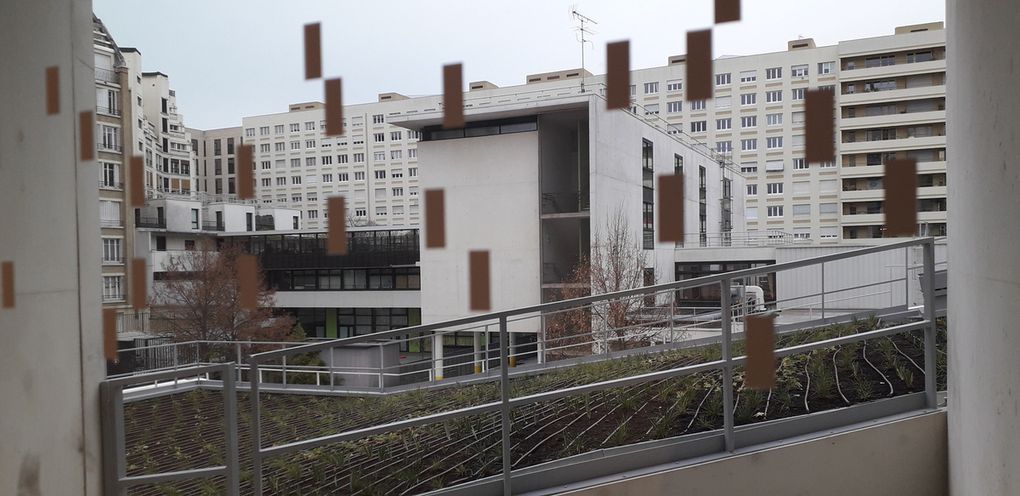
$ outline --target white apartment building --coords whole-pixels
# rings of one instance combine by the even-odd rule
[[[665,66],[631,71],[633,113],[690,143],[701,143],[736,166],[748,180],[743,192],[748,237],[792,236],[822,243],[881,236],[882,160],[891,157],[913,157],[919,160],[919,232],[941,236],[946,233],[944,104],[945,38],[942,22],[897,28],[894,35],[841,42],[836,45],[817,47],[811,38],[790,41],[786,51],[742,56],[724,56],[714,60],[715,98],[702,102],[684,101],[685,55],[670,57]],[[345,106],[345,135],[326,138],[321,103],[295,104],[285,113],[243,118],[244,139],[255,144],[257,170],[256,189],[261,203],[283,203],[303,211],[306,228],[323,229],[325,197],[336,194],[348,197],[352,224],[419,225],[417,137],[389,124],[390,120],[441,110],[441,97],[407,98],[395,93],[383,93],[378,102]],[[464,108],[561,97],[580,88],[582,80],[590,91],[602,91],[604,78],[579,70],[529,75],[525,85],[500,88],[486,81],[470,82]],[[804,91],[822,87],[837,90],[837,161],[809,165],[804,159]]]
[[[231,127],[206,131],[188,128],[187,132],[191,135],[191,147],[194,152],[193,168],[199,177],[195,190],[203,194],[205,198],[224,200],[234,200],[238,198],[236,165],[238,148],[242,142],[242,127]]]

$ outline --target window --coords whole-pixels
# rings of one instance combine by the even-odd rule
[[[402,197],[404,192],[402,187],[397,187],[399,188],[392,188],[391,192],[391,196],[396,197]]]
[[[291,123],[289,128],[291,133],[292,132],[300,132],[300,123]]]
[[[750,174],[757,173],[758,167],[756,162],[746,162],[741,164],[741,173]]]
[[[268,153],[270,150],[270,144],[266,143],[260,145],[260,147],[259,151],[263,153]]]
[[[316,161],[317,163],[316,157],[306,157],[305,160],[305,166],[308,167],[312,167],[316,166]]]
[[[302,178],[299,176],[292,176],[291,179],[291,184],[301,184],[302,182]]]
[[[285,125],[275,125],[274,128],[275,134],[284,134]]]
[[[267,135],[271,132],[269,126],[261,126],[259,129],[259,134],[262,135]]]
[[[868,68],[895,65],[895,55],[881,55],[883,56],[867,57],[865,60],[865,67]]]
[[[333,162],[333,157],[328,155],[326,156],[322,156],[320,157],[321,165],[331,165]]]
[[[103,301],[120,301],[124,299],[123,290],[123,275],[115,275],[113,276],[103,276],[103,291],[102,293]]]
[[[741,101],[741,105],[743,106],[756,105],[756,93],[746,93],[740,95]]]
[[[801,170],[808,169],[808,164],[804,158],[793,158],[793,170]]]
[[[245,131],[245,136],[250,137],[254,137],[255,135],[255,129],[253,128],[246,128]]]
[[[100,200],[100,214],[101,226],[120,226],[122,221],[121,212],[121,201]]]
[[[719,96],[715,98],[715,104],[716,108],[723,109],[732,107],[732,96]]]
[[[659,82],[649,82],[644,84],[644,94],[658,93],[659,89]]]
[[[286,177],[277,177],[276,180],[276,185],[279,186],[285,186],[286,184]]]
[[[317,209],[312,209],[307,211],[307,218],[310,219],[317,219],[318,217],[318,213],[319,213]]]
[[[756,82],[756,71],[742,71],[740,74],[740,82],[745,83]]]
[[[774,80],[782,78],[782,67],[776,67],[772,68],[766,68],[766,80]]]
[[[769,103],[782,102],[782,90],[774,90],[772,91],[766,91],[766,102]]]
[[[745,207],[745,218],[753,220],[754,219],[758,219],[758,207]]]
[[[383,170],[376,170],[374,174],[375,179],[385,179],[386,177],[386,172]]]
[[[767,137],[766,140],[767,149],[779,149],[783,147],[783,137],[778,136],[776,137]]]
[[[291,167],[300,167],[301,162],[300,158],[292,158],[291,161]]]
[[[296,203],[300,203],[302,200],[302,195],[299,193],[295,194],[292,194],[291,198],[291,202]]]
[[[757,126],[757,116],[742,116],[741,119],[741,128],[752,128]]]
[[[767,195],[781,195],[783,192],[783,183],[778,182],[776,183],[767,183]]]
[[[716,130],[726,130],[731,129],[731,118],[724,118],[722,119],[716,119]]]
[[[101,185],[105,187],[112,188],[119,187],[118,183],[119,171],[118,172],[119,165],[115,163],[104,162],[102,163],[101,178]]]
[[[791,144],[795,148],[803,148],[805,145],[805,135],[801,134],[799,135],[793,135]]]
[[[792,100],[804,100],[806,88],[795,88],[791,90]]]
[[[720,153],[727,153],[732,152],[732,142],[727,140],[728,141],[718,141],[716,144],[716,151]]]
[[[772,113],[766,115],[766,120],[767,126],[781,126],[783,123],[783,114],[779,113]]]
[[[384,123],[384,115],[382,114],[374,114],[372,117],[373,124],[380,124]]]
[[[417,154],[417,150],[416,148],[412,148],[407,150],[408,154],[408,158],[416,158]]]
[[[779,205],[780,206],[767,206],[767,217],[773,218],[778,217],[783,217],[783,206]]]
[[[346,154],[342,154],[337,156],[337,163],[340,164],[344,164],[348,163],[348,155]]]
[[[390,140],[393,141],[398,141],[402,139],[402,132],[400,131],[392,131],[390,134]]]
[[[374,132],[373,137],[374,142],[381,142],[385,141],[385,133],[375,133]]]
[[[695,100],[690,102],[690,109],[693,111],[705,110],[706,106],[706,104],[704,100]]]
[[[271,185],[271,178],[262,178],[261,181],[261,186],[264,187],[270,187]]]
[[[304,123],[304,127],[306,131],[313,131],[316,129],[315,122],[313,121],[308,121]]]
[[[354,180],[357,181],[364,181],[365,179],[365,172],[363,171],[358,171],[354,173]]]
[[[636,95],[637,90],[636,89],[636,85],[630,85],[629,88],[630,95],[632,96]]]
[[[644,114],[647,115],[656,115],[660,113],[659,104],[649,104],[644,106],[645,111]]]
[[[306,140],[305,143],[305,148],[307,149],[311,149],[316,147],[316,143],[315,140]]]
[[[415,186],[410,186],[408,189],[408,195],[411,196],[418,196],[419,187]]]
[[[807,63],[802,65],[795,65],[791,67],[791,77],[798,78],[803,78],[808,76],[808,67]]]
[[[364,217],[368,214],[366,214],[366,209],[362,208],[356,208],[355,211],[355,217]]]
[[[798,181],[793,183],[793,195],[806,195],[810,194],[810,181]]]
[[[666,88],[667,92],[678,91],[682,90],[682,80],[677,79],[675,80],[667,80],[666,84]]]
[[[707,125],[706,121],[695,121],[690,123],[691,125],[691,132],[694,133],[702,132],[702,133],[707,131]]]
[[[741,151],[757,151],[757,139],[741,139]]]
[[[819,165],[820,168],[834,168],[836,165],[835,161],[826,161],[824,162],[820,162]]]
[[[801,124],[805,122],[805,115],[806,115],[804,111],[800,111],[798,112],[793,112],[791,118],[792,116],[792,124]]]
[[[818,63],[818,75],[832,74],[835,70],[835,61],[830,61],[828,62],[822,62]]]
[[[286,143],[282,142],[277,142],[275,143],[274,144],[274,151],[278,152],[282,152],[285,151],[286,147]]]
[[[728,73],[715,74],[715,82],[716,86],[723,86],[731,84],[731,75],[732,74]]]
[[[373,160],[376,161],[383,161],[386,159],[386,155],[384,151],[373,152]]]
[[[933,52],[929,50],[930,51],[912,52],[907,54],[906,59],[907,63],[924,62],[930,61],[934,60]]]
[[[191,209],[191,229],[200,229],[200,224],[199,209]]]
[[[823,180],[819,181],[819,189],[821,193],[834,193],[838,191],[837,184],[837,180],[832,179],[830,180]]]
[[[408,169],[408,176],[411,177],[416,177],[418,174],[418,168],[416,167],[412,167]]]
[[[377,206],[375,210],[375,215],[378,216],[386,216],[387,214],[387,208],[384,206]]]
[[[102,247],[103,251],[102,260],[104,264],[109,263],[122,263],[122,240],[119,238],[102,238]]]
[[[832,226],[828,227],[821,227],[820,229],[819,238],[824,239],[834,239],[838,238],[838,227]]]
[[[677,113],[682,111],[682,101],[672,101],[667,103],[667,113]]]
[[[402,170],[398,169],[392,169],[390,172],[390,177],[393,178],[402,178],[403,174]]]
[[[801,216],[811,216],[811,204],[795,204],[793,206],[792,213],[794,217]]]
[[[291,141],[290,144],[290,149],[293,150],[299,150],[300,148],[300,141]]]
[[[766,172],[775,172],[782,171],[784,164],[783,160],[770,160],[766,162]]]
[[[353,159],[354,163],[361,163],[365,162],[365,154],[363,153],[354,153],[353,155]]]
[[[819,206],[819,215],[834,215],[838,213],[838,207],[837,203],[820,203]]]
[[[756,196],[757,194],[757,184],[747,184],[746,187],[746,196]]]

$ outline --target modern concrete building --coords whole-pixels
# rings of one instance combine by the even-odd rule
[[[239,126],[205,131],[187,128],[187,132],[191,135],[191,147],[194,152],[195,160],[192,167],[198,176],[196,191],[202,193],[204,198],[219,200],[234,200],[238,198],[236,165],[238,148],[242,141],[242,130]]]

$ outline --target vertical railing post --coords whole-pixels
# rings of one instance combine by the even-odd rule
[[[226,493],[229,496],[239,496],[239,462],[237,421],[238,423],[234,371],[237,364],[233,363],[228,363],[223,365],[222,372],[224,403],[225,438]]]
[[[821,317],[823,321],[826,317],[825,296],[825,264],[823,261],[820,265],[821,279]]]
[[[923,250],[924,290],[924,317],[928,324],[924,327],[925,381],[925,389],[927,408],[937,408],[937,375],[936,352],[936,323],[934,303],[935,270],[934,255],[934,238],[927,238],[922,246]]]
[[[260,411],[259,390],[259,383],[261,379],[258,364],[254,359],[251,359],[249,372],[250,378],[251,423],[252,441],[252,451],[251,455],[252,459],[252,494],[255,496],[262,496],[262,472]]]
[[[501,394],[502,449],[503,485],[503,493],[507,496],[512,495],[511,488],[511,449],[510,440],[511,432],[509,398],[510,393],[509,378],[509,359],[508,355],[509,339],[507,328],[507,319],[505,315],[499,318],[500,352]]]
[[[904,248],[904,295],[904,307],[909,309],[910,305],[910,276],[909,278],[910,265],[909,258],[910,248]]]
[[[334,352],[333,348],[329,348],[328,351],[329,382],[331,392],[335,388],[334,377]]]
[[[236,345],[236,354],[235,367],[237,371],[237,382],[241,382],[243,380],[241,363],[243,363],[242,358],[241,348],[241,344],[239,341]]]
[[[383,343],[379,343],[379,367],[378,382],[378,386],[381,391],[385,389],[384,372],[385,360],[385,356]]]
[[[287,357],[285,354],[282,358],[282,383],[285,387],[287,384]],[[285,345],[280,348],[285,350],[286,346]]]
[[[721,319],[723,368],[722,375],[724,431],[725,450],[729,452],[734,451],[734,417],[733,378],[731,340],[732,303],[731,298],[731,281],[728,277],[721,281]]]
[[[675,336],[674,334],[675,330],[674,326],[675,318],[675,311],[676,291],[671,291],[669,300],[670,304],[669,315],[669,342],[674,344],[675,340]]]
[[[179,366],[178,349],[178,344],[175,343],[173,346],[173,368],[175,372],[177,371]],[[177,386],[178,382],[178,378],[175,373],[174,380],[174,385]]]

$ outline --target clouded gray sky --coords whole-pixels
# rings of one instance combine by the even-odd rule
[[[604,72],[605,42],[630,38],[632,68],[662,66],[670,55],[685,53],[685,31],[712,26],[714,0],[225,0],[94,0],[94,8],[119,45],[141,50],[144,70],[168,73],[187,126],[207,129],[239,125],[242,116],[284,112],[292,102],[321,100],[322,82],[303,80],[303,24],[322,21],[324,76],[344,78],[344,99],[347,104],[375,101],[378,93],[393,91],[408,95],[435,94],[441,92],[441,64],[463,62],[465,81],[487,80],[501,86],[523,84],[526,74],[580,67],[580,50],[570,13],[572,7],[597,21],[593,43],[586,51],[586,67],[595,74]],[[814,38],[818,45],[830,45],[842,40],[892,34],[895,26],[945,20],[945,0],[743,0],[743,21],[719,26],[714,31],[714,55],[742,55],[785,50],[787,41],[801,36]]]

